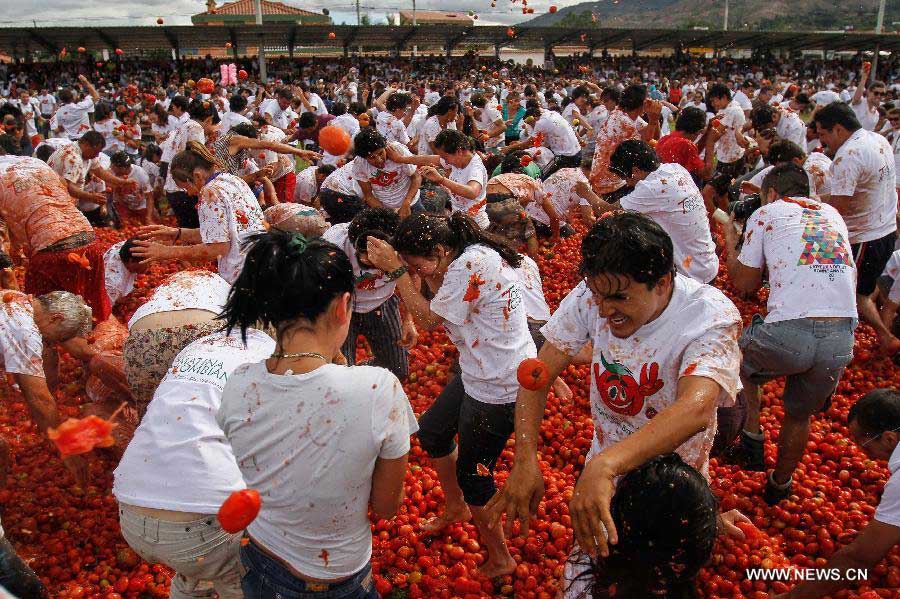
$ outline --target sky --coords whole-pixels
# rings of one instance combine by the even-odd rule
[[[167,25],[190,25],[190,16],[206,10],[205,0],[18,0],[7,2],[0,16],[0,27],[47,26],[155,25],[157,17],[163,17]],[[458,0],[451,3],[456,11],[473,11],[479,15],[478,23],[483,25],[516,23],[546,12],[551,4],[563,7],[577,4],[582,0],[529,0],[528,6],[535,9],[535,15],[523,16],[521,0],[496,0],[496,8],[490,8],[491,0]],[[333,20],[336,24],[356,25],[355,0],[286,0],[287,4],[315,12],[327,7]],[[368,14],[375,24],[384,23],[386,14],[412,9],[412,0],[360,0],[361,13]],[[417,0],[417,10],[447,10],[447,0]],[[226,2],[219,0],[220,5]]]

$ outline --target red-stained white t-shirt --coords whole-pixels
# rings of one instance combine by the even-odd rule
[[[15,291],[4,291],[4,301],[0,303],[0,369],[10,374],[21,374],[44,378],[42,355],[42,338],[34,319],[34,312],[29,295]]]

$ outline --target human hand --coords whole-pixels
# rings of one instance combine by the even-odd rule
[[[433,183],[440,183],[443,177],[434,166],[420,166],[417,171],[427,180]]]
[[[545,491],[544,481],[535,456],[531,456],[521,461],[515,463],[505,484],[492,498],[484,508],[488,518],[488,529],[494,529],[505,512],[507,518],[504,526],[507,536],[511,536],[513,523],[517,519],[520,524],[520,536],[528,533],[530,517],[535,514]]]
[[[369,236],[367,239],[367,257],[374,267],[384,272],[391,272],[401,267],[402,263],[398,254],[394,248],[386,241]]]
[[[141,264],[151,264],[155,262],[166,260],[170,257],[170,246],[163,245],[152,241],[142,240],[137,240],[132,250],[133,255],[141,259]]]
[[[158,242],[174,242],[174,241],[178,234],[178,229],[164,225],[148,225],[139,228],[137,238],[144,240],[150,240]]]
[[[398,214],[402,220],[410,217],[411,213],[411,208],[408,202],[404,202],[398,210]]]
[[[736,526],[735,522],[746,522],[752,524],[749,518],[737,510],[735,509],[719,514],[718,518],[720,527],[720,534],[724,534],[742,540],[745,538],[745,534],[740,528]]]
[[[574,534],[579,545],[590,557],[609,556],[609,544],[617,543],[617,532],[610,511],[610,504],[615,491],[614,480],[616,474],[597,456],[587,463],[575,487],[570,509]]]
[[[399,346],[409,349],[415,346],[418,338],[418,332],[414,322],[410,319],[405,319],[401,325],[401,338],[398,342]]]

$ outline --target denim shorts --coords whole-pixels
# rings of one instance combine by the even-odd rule
[[[739,340],[742,353],[741,378],[757,385],[772,379],[784,376],[786,380],[783,402],[787,413],[796,419],[809,417],[825,408],[835,390],[845,367],[853,358],[854,332],[857,322],[856,318],[843,318],[823,320],[808,318],[766,323],[760,315],[755,315]]]
[[[242,579],[241,584],[245,599],[380,599],[375,587],[370,564],[346,580],[331,584],[318,584],[305,581],[297,577],[282,564],[260,549],[252,540],[241,548],[240,559],[247,571]]]

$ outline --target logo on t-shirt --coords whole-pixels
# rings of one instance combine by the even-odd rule
[[[595,383],[603,403],[613,411],[626,416],[633,416],[640,412],[643,407],[645,399],[655,394],[664,386],[664,382],[658,378],[659,365],[655,362],[650,364],[644,363],[641,368],[640,377],[640,383],[636,381],[632,372],[624,365],[615,361],[608,363],[602,353],[600,357],[604,371],[599,370],[601,365],[595,362],[593,366]]]
[[[362,271],[359,276],[355,277],[355,285],[358,290],[372,290],[376,288],[376,283],[381,279],[384,274],[380,272]]]
[[[382,187],[387,187],[392,185],[397,178],[399,173],[396,171],[386,171],[379,169],[369,180],[370,184]]]
[[[830,222],[818,211],[804,208],[801,217],[804,227],[802,238],[805,244],[798,261],[798,266],[819,265],[848,265],[850,261],[842,235],[833,229]]]

